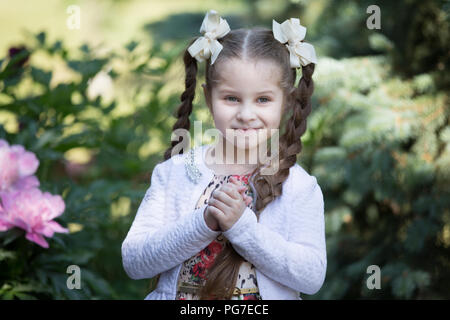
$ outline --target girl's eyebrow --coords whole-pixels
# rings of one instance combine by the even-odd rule
[[[219,93],[229,92],[230,93],[238,93],[238,91],[231,89],[219,89]],[[275,93],[271,90],[263,90],[265,91],[257,92],[258,95],[263,94],[270,93],[268,94],[273,94]]]
[[[259,94],[263,94],[268,93],[272,94],[275,93],[271,90],[267,90],[263,91],[257,93]]]

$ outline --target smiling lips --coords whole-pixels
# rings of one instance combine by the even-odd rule
[[[255,132],[260,129],[262,128],[235,128],[234,130],[240,133],[250,133]]]

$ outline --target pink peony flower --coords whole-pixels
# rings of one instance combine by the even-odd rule
[[[34,153],[25,150],[23,146],[19,145],[15,145],[9,146],[8,142],[0,138],[0,194],[9,191],[37,187],[40,185],[39,180],[33,175],[36,171],[39,165],[39,161],[36,157]]]
[[[13,227],[18,227],[26,230],[26,239],[36,243],[45,248],[50,247],[43,236],[48,237],[52,237],[55,232],[64,233],[69,233],[68,229],[64,228],[52,219],[61,215],[65,209],[65,204],[61,196],[57,195],[52,195],[47,192],[43,193],[37,188],[24,189],[1,193],[0,197],[2,201],[0,205],[0,231],[5,231]]]

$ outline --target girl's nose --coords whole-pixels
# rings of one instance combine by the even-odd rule
[[[238,120],[244,123],[248,123],[256,118],[253,108],[250,103],[246,103],[241,106],[236,117],[237,117]]]

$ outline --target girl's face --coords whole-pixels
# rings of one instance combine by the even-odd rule
[[[248,150],[253,149],[270,138],[274,133],[270,129],[279,129],[284,103],[284,95],[279,83],[281,76],[278,66],[269,60],[247,61],[235,58],[219,65],[221,80],[209,94],[203,84],[206,101],[214,119],[215,125],[227,142],[236,148]]]

